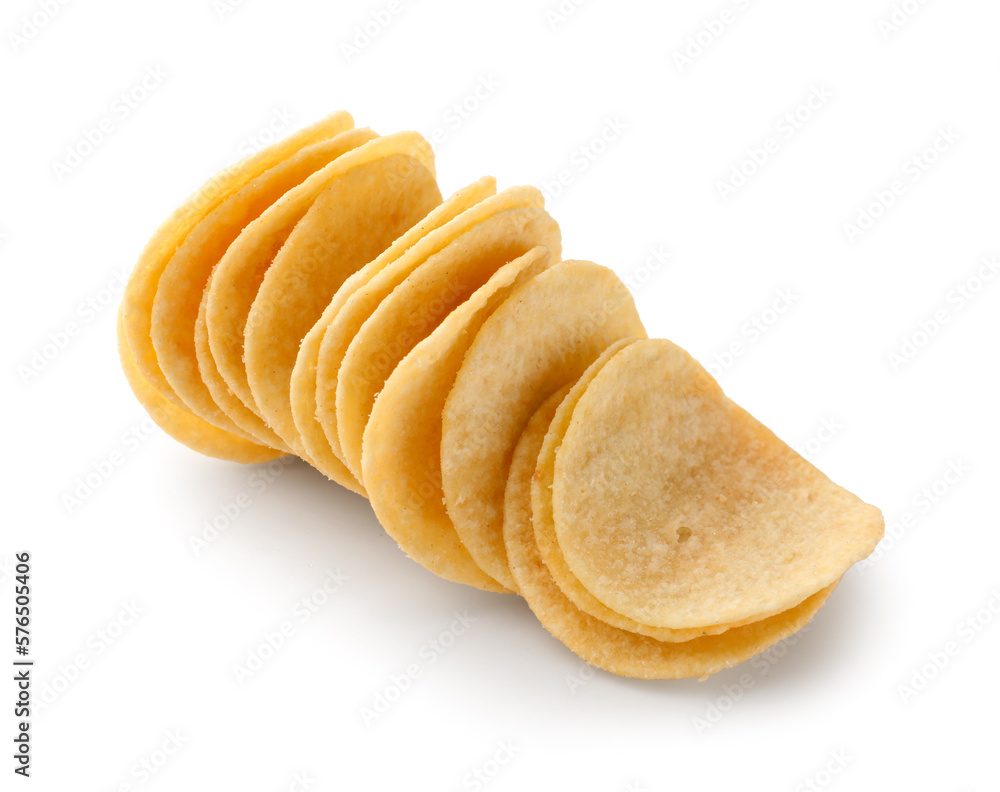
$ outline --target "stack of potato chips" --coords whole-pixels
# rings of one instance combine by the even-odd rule
[[[655,678],[702,676],[732,666],[796,631],[811,619],[848,568],[871,553],[883,532],[881,512],[837,486],[731,401],[698,363],[668,340],[648,340],[628,290],[612,271],[587,261],[561,261],[561,234],[534,187],[514,187],[499,193],[487,177],[441,200],[431,148],[419,134],[407,132],[381,137],[339,112],[218,174],[169,218],[151,239],[131,276],[119,315],[119,347],[123,368],[138,399],[162,429],[198,452],[250,464],[293,453],[352,491],[367,496],[384,528],[410,557],[440,576],[486,590],[521,593],[546,629],[588,662],[624,676]]]

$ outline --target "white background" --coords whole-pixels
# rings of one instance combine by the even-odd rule
[[[653,790],[806,789],[996,790],[997,664],[1000,654],[997,353],[1000,280],[976,281],[983,256],[1000,254],[999,5],[985,0],[909,3],[892,31],[890,1],[628,3],[593,0],[580,6],[517,2],[491,4],[402,0],[367,45],[355,31],[389,3],[176,0],[162,3],[10,1],[1,12],[0,261],[3,267],[4,501],[2,560],[25,548],[33,553],[35,694],[33,778],[12,780],[13,684],[2,685],[3,789],[113,790],[455,789],[508,789]],[[198,185],[285,122],[287,132],[342,107],[379,132],[441,129],[438,178],[445,195],[487,173],[506,185],[568,183],[549,207],[563,228],[565,256],[603,262],[630,280],[651,336],[669,337],[715,368],[726,391],[839,482],[882,508],[895,533],[870,567],[853,570],[799,641],[705,681],[643,682],[593,674],[539,626],[522,601],[440,581],[404,557],[383,534],[366,503],[299,463],[259,488],[261,471],[200,457],[149,426],[118,368],[114,337],[115,291],[153,229]],[[285,621],[295,633],[242,685],[234,671]],[[367,726],[361,713],[414,662],[422,673],[386,712]],[[189,541],[240,496],[252,503],[199,555]],[[778,149],[724,200],[719,185],[770,137]],[[901,192],[860,237],[844,229],[896,179]],[[308,620],[295,604],[321,588],[328,569],[350,578]],[[13,582],[5,565],[0,590],[4,664],[12,657]],[[429,647],[459,612],[476,620],[442,655]],[[830,96],[795,129],[782,120],[815,90]],[[77,505],[65,498],[112,458],[117,463]],[[174,735],[181,747],[149,776],[141,770]],[[918,324],[939,312],[946,321],[929,341]],[[86,135],[107,118],[111,131],[87,152]],[[779,317],[765,312],[782,289],[793,305]],[[159,72],[132,108],[119,99]],[[58,350],[50,346],[71,323],[80,331]],[[70,148],[88,154],[59,178]],[[615,141],[594,146],[595,135],[623,126]],[[955,140],[926,155],[941,131]],[[757,316],[768,331],[756,337],[747,324]],[[122,627],[122,607],[142,610]]]

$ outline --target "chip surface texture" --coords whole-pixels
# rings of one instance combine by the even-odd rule
[[[883,534],[882,514],[830,480],[724,395],[715,380],[683,350],[666,340],[642,340],[627,347],[600,371],[577,405],[556,460],[553,494],[555,528],[561,549],[575,576],[605,605],[642,623],[676,629],[737,622],[760,614],[784,611],[837,581],[849,567],[869,554]]]

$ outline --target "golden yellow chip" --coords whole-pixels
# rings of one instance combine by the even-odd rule
[[[704,635],[719,634],[732,627],[758,620],[772,613],[767,613],[738,623],[701,625],[696,628],[676,629],[652,626],[638,622],[609,608],[592,595],[574,576],[561,552],[556,537],[553,519],[552,490],[556,453],[562,442],[576,405],[590,384],[607,362],[636,339],[626,339],[609,346],[569,389],[556,410],[538,456],[531,487],[533,523],[539,552],[553,579],[566,596],[581,610],[617,628],[649,636],[661,641],[684,641]]]
[[[544,199],[539,191],[531,187],[514,187],[482,200],[441,227],[431,232],[398,258],[373,275],[346,300],[329,325],[323,338],[317,363],[316,415],[325,432],[332,451],[343,462],[349,464],[340,444],[337,404],[339,372],[348,348],[363,325],[388,295],[419,267],[458,238],[500,212],[519,207],[541,207]]]
[[[182,441],[189,445],[196,434],[198,443],[210,446],[215,457],[242,459],[248,454],[244,439],[195,416],[183,417],[178,413],[189,411],[182,399],[174,392],[161,371],[151,337],[152,311],[161,276],[171,257],[193,228],[226,199],[250,181],[303,148],[351,128],[354,121],[348,113],[338,112],[253,155],[217,174],[190,197],[156,231],[144,249],[129,279],[119,311],[125,344],[121,354],[123,360],[130,361],[128,374],[138,400],[152,412],[161,416],[161,427],[172,434],[169,424],[186,434]],[[165,411],[164,401],[174,405],[178,411]],[[232,444],[232,457],[225,455],[226,444]],[[175,416],[170,421],[162,417],[169,413]]]
[[[290,380],[290,401],[294,422],[305,451],[313,465],[327,476],[363,495],[365,490],[342,461],[331,449],[325,433],[316,416],[316,373],[321,344],[326,330],[350,296],[429,233],[445,224],[462,212],[493,194],[495,190],[495,179],[487,177],[458,191],[400,237],[384,252],[345,281],[332,298],[317,321],[302,340]]]
[[[347,112],[337,112],[273,145],[257,152],[213,177],[186,200],[157,230],[148,242],[131,274],[123,297],[121,309],[126,338],[136,364],[147,381],[168,399],[183,407],[160,371],[150,336],[151,313],[160,278],[171,257],[192,229],[221,203],[247,183],[303,148],[352,128],[353,120]]]
[[[201,378],[195,347],[195,326],[202,297],[213,268],[243,229],[286,192],[344,152],[343,138],[336,137],[307,146],[250,181],[223,201],[194,227],[168,262],[161,276],[152,310],[151,338],[160,368],[172,389],[192,412],[218,426],[241,436],[248,435],[218,407]]]
[[[202,454],[221,459],[245,463],[265,462],[282,456],[282,452],[250,442],[242,437],[225,432],[173,403],[154,387],[139,369],[131,353],[125,333],[123,320],[120,312],[117,321],[117,331],[119,355],[123,371],[130,386],[138,399],[154,422],[177,441]]]
[[[616,628],[578,609],[553,580],[539,553],[532,524],[531,481],[540,449],[563,393],[557,393],[532,417],[516,448],[510,467],[505,499],[504,535],[507,557],[521,594],[546,630],[581,658],[592,665],[622,676],[649,679],[700,677],[718,672],[750,658],[805,626],[824,603],[836,584],[832,584],[792,609],[755,623],[730,629],[720,635],[709,635],[682,642],[668,642]]]
[[[539,246],[551,252],[554,262],[561,258],[561,238],[558,224],[540,207],[518,206],[499,211],[451,241],[448,246],[429,258],[418,267],[382,301],[367,319],[349,346],[339,370],[336,409],[339,439],[346,463],[356,477],[361,478],[362,438],[375,398],[396,366],[418,342],[429,335],[451,311],[471,297],[499,268]]]
[[[200,374],[213,399],[231,420],[235,422],[246,433],[256,438],[261,442],[291,455],[291,450],[276,433],[266,426],[261,418],[242,402],[236,394],[230,390],[217,366],[210,347],[208,332],[206,328],[206,315],[209,292],[206,288],[201,301],[195,327],[195,350]]]
[[[556,457],[552,495],[555,531],[560,549],[573,575],[608,608],[644,624],[679,629],[737,622],[788,609],[838,580],[850,566],[869,554],[883,533],[881,512],[833,483],[722,393],[717,383],[683,350],[664,339],[632,343],[604,366],[580,398]]]
[[[487,590],[500,591],[506,590],[479,568],[458,537],[444,507],[440,469],[441,418],[444,405],[467,350],[481,326],[502,302],[513,297],[522,285],[555,262],[547,249],[537,248],[500,268],[470,299],[450,313],[440,325],[396,366],[376,401],[364,433],[362,464],[363,477],[373,508],[382,526],[410,557],[441,577]]]
[[[611,344],[623,338],[646,336],[628,290],[612,271],[591,262],[564,261],[533,279],[511,300],[499,307],[484,325],[469,350],[447,400],[443,418],[441,457],[443,489],[449,514],[462,541],[484,572],[514,591],[517,586],[507,567],[502,532],[504,487],[513,450],[529,418],[550,394],[577,378]]]
[[[299,456],[307,456],[291,411],[290,382],[301,340],[309,332],[344,281],[388,249],[391,244],[442,202],[433,171],[408,152],[396,153],[390,147],[383,156],[358,165],[333,178],[289,236],[268,269],[247,318],[244,342],[244,362],[253,400],[266,422]]]
[[[623,339],[607,348],[565,393],[551,419],[535,464],[535,471],[531,481],[531,506],[538,550],[553,579],[566,596],[581,610],[617,628],[650,636],[662,641],[684,641],[704,635],[724,632],[730,625],[720,625],[689,630],[674,630],[652,627],[636,622],[613,611],[598,601],[573,576],[559,550],[552,521],[552,508],[551,491],[556,452],[571,418],[573,409],[581,396],[597,374],[611,358],[637,339]]]
[[[347,155],[353,163],[359,160],[358,152],[381,140],[369,129],[342,132],[337,138],[345,153],[314,173],[280,198],[244,229],[216,265],[204,292],[195,327],[195,341],[200,373],[214,400],[233,421],[260,441],[277,448],[291,449],[262,419],[250,393],[243,361],[243,336],[248,314],[267,270],[284,241],[331,179],[342,173]]]

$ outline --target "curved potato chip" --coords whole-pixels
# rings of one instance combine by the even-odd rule
[[[231,419],[247,433],[270,446],[291,454],[291,449],[282,441],[280,437],[264,424],[263,420],[240,400],[238,396],[228,387],[218,368],[210,347],[208,332],[206,328],[206,317],[209,292],[207,287],[203,294],[195,327],[195,346],[200,374],[213,399],[225,413]]]
[[[338,456],[333,453],[323,428],[316,416],[316,370],[324,334],[338,312],[351,295],[430,232],[440,227],[464,211],[495,192],[495,180],[491,177],[485,177],[479,181],[460,190],[429,213],[426,217],[396,240],[391,246],[373,261],[349,277],[337,291],[317,321],[302,340],[290,380],[290,400],[294,422],[305,451],[314,465],[329,478],[347,486],[360,494],[365,494],[364,489]]]
[[[792,609],[755,623],[730,629],[720,635],[709,635],[682,642],[665,642],[614,627],[578,609],[554,581],[539,552],[532,523],[531,482],[537,457],[562,394],[556,394],[532,417],[514,452],[505,495],[504,539],[509,563],[522,595],[547,631],[585,661],[594,666],[622,676],[646,679],[670,679],[706,676],[731,667],[750,658],[804,627],[824,603],[837,583],[832,584]]]
[[[492,591],[506,590],[478,567],[458,536],[444,506],[440,470],[441,417],[446,399],[466,352],[485,320],[523,284],[554,263],[546,248],[536,248],[499,269],[490,280],[450,314],[396,366],[377,399],[364,433],[362,472],[371,503],[379,522],[407,555],[440,577]]]
[[[511,455],[528,419],[548,396],[567,383],[576,380],[603,350],[622,338],[646,336],[629,291],[612,271],[591,262],[563,261],[531,280],[514,299],[502,304],[486,322],[470,348],[446,402],[443,418],[441,456],[443,489],[449,516],[474,559],[489,575],[515,591],[516,584],[507,566],[502,533],[504,492]]]
[[[244,334],[244,363],[253,399],[266,423],[300,456],[307,456],[291,412],[290,383],[301,340],[309,332],[344,281],[388,249],[395,241],[442,202],[434,174],[416,158],[406,153],[393,154],[351,168],[331,181],[291,232],[267,271],[249,313]]]
[[[396,366],[418,342],[430,334],[450,312],[467,300],[501,267],[536,247],[545,247],[557,262],[561,257],[561,238],[558,224],[541,207],[513,207],[494,214],[455,239],[445,248],[422,263],[377,306],[351,342],[338,373],[336,412],[340,442],[346,463],[354,475],[361,479],[362,438],[375,398]]]
[[[119,311],[127,347],[121,351],[122,359],[131,361],[128,377],[137,398],[150,412],[161,416],[161,426],[173,435],[165,416],[168,412],[175,417],[168,423],[190,439],[181,441],[191,445],[196,434],[198,444],[208,444],[213,450],[211,455],[223,458],[244,459],[247,454],[245,439],[192,414],[189,418],[182,418],[179,413],[190,410],[171,388],[159,366],[151,336],[152,310],[160,278],[171,257],[193,228],[229,196],[255,177],[307,146],[353,127],[353,120],[348,113],[338,112],[274,145],[255,154],[217,174],[190,197],[162,224],[146,245],[129,279]],[[177,411],[165,411],[164,401],[173,404]],[[225,455],[226,444],[231,444],[232,457]]]
[[[553,519],[552,488],[556,453],[562,442],[577,403],[599,372],[613,357],[637,339],[625,339],[607,348],[567,392],[555,411],[538,455],[531,484],[531,499],[532,517],[539,553],[553,579],[565,595],[581,610],[619,629],[649,636],[661,641],[684,641],[705,635],[721,633],[732,627],[758,620],[773,612],[732,624],[700,625],[696,628],[674,629],[651,626],[622,615],[608,607],[587,590],[573,574],[563,556],[557,541]]]
[[[347,465],[347,460],[340,443],[338,418],[336,413],[339,372],[350,345],[363,325],[386,297],[416,269],[459,237],[497,213],[514,207],[542,207],[544,200],[541,193],[533,187],[513,187],[479,202],[441,227],[430,233],[397,259],[376,273],[347,299],[326,330],[321,346],[317,364],[316,415],[325,432],[332,452]]]
[[[343,139],[338,136],[305,147],[250,181],[219,204],[192,229],[167,264],[160,278],[152,308],[151,338],[160,368],[171,388],[192,412],[210,422],[235,434],[248,435],[218,407],[201,377],[195,346],[195,327],[202,297],[214,267],[245,226],[288,191],[314,172],[345,152]]]
[[[238,426],[262,442],[291,452],[290,448],[262,419],[250,397],[243,360],[243,333],[248,313],[267,268],[296,223],[305,213],[326,185],[342,155],[292,188],[243,229],[214,268],[203,294],[195,327],[195,347],[201,376],[213,399]],[[336,136],[347,155],[379,139],[370,129],[354,129]]]
[[[241,437],[224,432],[167,399],[142,373],[131,354],[125,332],[124,324],[120,312],[117,321],[118,348],[122,369],[131,388],[153,421],[170,436],[195,451],[219,459],[244,463],[264,462],[283,456],[282,452],[253,443]]]
[[[131,274],[123,296],[121,309],[125,333],[133,359],[146,380],[169,400],[183,406],[160,371],[150,336],[152,310],[160,278],[171,257],[194,227],[228,197],[250,181],[307,146],[353,128],[353,118],[347,112],[337,112],[273,145],[255,153],[215,175],[187,199],[155,232],[141,254]]]
[[[247,227],[230,247],[214,271],[207,292],[204,326],[195,331],[207,333],[209,349],[222,381],[213,378],[209,365],[201,372],[216,401],[245,429],[262,438],[272,439],[279,436],[264,421],[250,391],[244,360],[244,332],[250,311],[265,275],[282,244],[313,203],[332,181],[353,168],[400,154],[410,155],[426,164],[433,173],[433,156],[425,140],[415,133],[400,133],[377,139],[370,130],[356,130],[352,133],[366,141],[313,174],[286,194]],[[249,421],[234,403],[232,412],[228,405],[234,401],[241,402],[255,417]]]
[[[578,402],[556,458],[552,496],[555,531],[559,546],[573,574],[594,596],[613,610],[645,624],[678,629],[734,622],[784,610],[839,580],[849,567],[870,553],[884,531],[880,512],[832,482],[722,393],[716,381],[683,350],[664,339],[633,343],[603,367]]]

